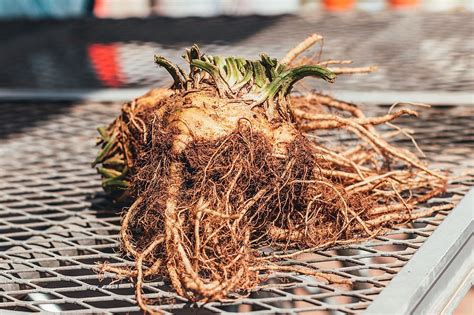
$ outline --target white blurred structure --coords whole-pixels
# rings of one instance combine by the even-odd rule
[[[357,1],[356,2],[356,9],[363,11],[380,11],[385,9],[386,7],[386,1],[382,0],[359,0]]]
[[[423,0],[422,2],[424,10],[429,11],[446,11],[459,9],[463,9],[467,10],[472,11],[474,10],[474,0]]]
[[[173,17],[196,16],[237,15],[259,14],[264,15],[273,15],[295,13],[300,9],[300,0],[256,0],[159,0],[156,7],[158,14]]]
[[[427,11],[445,11],[454,9],[461,5],[462,1],[456,0],[423,0],[422,3],[422,8]]]
[[[142,17],[153,15],[159,15],[173,17],[186,17],[190,16],[199,17],[208,17],[220,15],[250,15],[254,14],[263,15],[271,15],[305,13],[307,14],[324,10],[324,6],[321,0],[95,0],[94,14],[98,17],[109,18]],[[474,11],[474,0],[419,0],[419,5],[415,8],[427,11],[436,11],[467,10]],[[354,10],[365,11],[381,11],[391,8],[389,4],[389,0],[356,0]]]

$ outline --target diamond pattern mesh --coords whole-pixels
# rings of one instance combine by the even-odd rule
[[[99,175],[89,166],[95,154],[95,127],[108,122],[119,112],[120,104],[1,104],[0,117],[0,310],[33,311],[60,311],[74,313],[91,313],[142,314],[134,302],[133,283],[126,280],[117,281],[110,273],[101,277],[93,270],[96,263],[105,260],[115,264],[133,264],[127,258],[120,255],[118,237],[121,210],[116,208],[105,199],[100,187]],[[174,295],[169,284],[160,278],[146,284],[144,289],[147,297],[153,300],[169,313],[184,314],[235,313],[233,312],[332,314],[355,313],[362,311],[370,304],[444,219],[448,213],[444,211],[430,217],[418,219],[414,223],[392,229],[388,234],[367,242],[350,246],[316,251],[285,262],[324,270],[354,280],[353,287],[328,285],[312,277],[282,273],[273,274],[260,289],[243,299],[227,303],[209,303],[199,308]],[[447,193],[430,201],[426,207],[449,201],[457,202],[474,183],[474,108],[454,106],[444,108],[422,109],[422,116],[419,120],[406,118],[399,119],[399,125],[415,129],[418,142],[430,158],[433,166],[450,170],[453,176]],[[373,107],[367,110],[372,113],[386,112],[387,108]],[[399,143],[410,146],[410,140],[399,138]]]

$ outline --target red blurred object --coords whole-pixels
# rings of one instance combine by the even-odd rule
[[[389,0],[390,6],[397,9],[400,8],[412,8],[417,6],[421,3],[420,2],[419,0]]]
[[[105,86],[112,87],[119,87],[122,83],[122,76],[118,62],[117,53],[118,49],[116,44],[91,44],[88,48],[88,52],[89,58],[92,64],[98,78]]]
[[[94,16],[99,17],[105,17],[106,15],[106,3],[102,0],[95,0],[93,10]]]
[[[342,11],[349,10],[353,8],[355,3],[355,0],[324,0],[323,2],[325,10],[326,9],[332,11]]]

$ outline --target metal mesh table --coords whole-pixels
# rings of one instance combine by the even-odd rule
[[[74,313],[141,313],[134,302],[133,284],[126,280],[117,281],[109,274],[101,277],[93,270],[96,263],[104,260],[119,264],[132,264],[118,252],[118,235],[121,209],[116,209],[105,199],[100,187],[99,177],[89,165],[95,154],[95,127],[110,121],[119,112],[119,104],[90,103],[76,104],[17,104],[1,104],[0,123],[0,311],[60,311]],[[370,305],[445,219],[449,212],[443,211],[433,216],[416,220],[413,224],[393,228],[388,234],[367,242],[350,246],[317,251],[287,262],[325,270],[353,280],[355,284],[350,288],[326,284],[312,277],[281,273],[273,274],[265,285],[248,297],[232,303],[209,303],[198,308],[173,294],[168,283],[158,278],[144,286],[146,297],[156,298],[166,312],[181,314],[206,314],[215,312],[230,313],[241,311],[259,313],[286,313],[329,314],[356,313],[364,310]],[[415,129],[419,144],[432,160],[432,166],[450,170],[453,177],[446,193],[429,201],[428,206],[446,202],[458,202],[474,183],[474,107],[453,106],[445,108],[423,109],[421,119],[400,119],[399,124]],[[373,107],[367,110],[372,113],[386,111],[387,107]],[[409,140],[399,138],[399,143],[410,146]]]
[[[333,87],[320,82],[310,86],[340,95],[346,94],[348,98],[387,104],[395,100],[434,102],[443,105],[471,104],[474,81],[472,74],[474,44],[471,37],[474,21],[472,13],[426,14],[397,14],[384,12],[376,14],[323,15],[307,14],[301,16],[192,18],[182,19],[39,21],[26,23],[0,22],[0,99],[5,100],[0,105],[0,312],[49,312],[141,314],[134,301],[133,282],[117,281],[109,274],[99,278],[93,268],[100,260],[120,264],[132,264],[118,252],[118,237],[121,209],[116,209],[101,192],[99,176],[89,165],[95,154],[95,127],[109,122],[119,111],[119,103],[52,103],[50,99],[126,99],[137,96],[151,85],[162,85],[168,76],[151,65],[153,54],[160,53],[177,62],[184,48],[197,41],[210,54],[232,54],[255,58],[262,51],[278,58],[309,33],[318,32],[326,36],[324,58],[354,59],[356,65],[378,64],[381,70],[370,76],[341,77]],[[354,281],[352,288],[325,284],[311,277],[281,273],[272,275],[264,286],[244,299],[229,303],[209,303],[199,308],[174,295],[168,283],[158,278],[144,287],[146,297],[155,298],[166,312],[180,314],[197,314],[246,312],[262,314],[268,313],[335,314],[380,311],[380,304],[393,297],[393,292],[411,292],[422,284],[401,283],[408,272],[433,264],[432,256],[424,256],[433,243],[446,235],[444,222],[449,223],[448,234],[456,236],[465,230],[472,234],[472,211],[464,218],[456,210],[450,215],[445,211],[393,229],[387,234],[371,241],[342,248],[323,249],[287,262],[325,270]],[[474,183],[474,108],[467,106],[447,106],[422,110],[421,119],[400,119],[399,124],[414,129],[419,144],[430,158],[433,167],[450,170],[452,178],[446,193],[431,200],[425,207],[447,202],[457,203]],[[447,258],[448,249],[440,242],[433,252]],[[387,107],[367,107],[369,114],[385,112]],[[449,252],[461,250],[467,243],[453,243]],[[36,100],[31,102],[4,103],[8,99]],[[411,145],[410,140],[399,138],[400,145]],[[450,276],[449,269],[431,269]]]

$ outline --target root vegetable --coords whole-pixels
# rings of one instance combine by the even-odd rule
[[[309,269],[277,265],[281,255],[264,255],[258,248],[269,246],[274,249],[299,249],[303,252],[310,248],[353,242],[375,236],[385,227],[417,217],[416,205],[444,189],[445,178],[405,150],[394,147],[373,126],[392,121],[403,114],[416,115],[413,111],[404,109],[381,117],[367,117],[357,106],[314,93],[304,97],[289,95],[293,85],[303,77],[314,76],[333,83],[335,74],[323,66],[348,61],[333,61],[312,65],[298,63],[297,56],[323,37],[315,34],[294,49],[280,62],[263,54],[257,62],[240,58],[203,55],[196,45],[187,50],[184,57],[190,67],[188,72],[161,56],[155,56],[155,62],[169,72],[174,81],[172,88],[153,89],[145,95],[124,105],[120,116],[108,127],[99,129],[101,150],[93,164],[98,167],[104,189],[118,202],[131,204],[122,219],[121,238],[124,251],[135,259],[135,268],[125,268],[101,263],[99,270],[136,279],[136,299],[141,308],[151,313],[158,312],[142,295],[142,286],[148,277],[160,275],[168,279],[178,294],[193,301],[225,300],[231,292],[244,294],[257,286],[262,272],[293,271],[322,278],[328,281],[345,283],[349,280]],[[349,130],[361,140],[349,148],[339,143],[327,148],[304,133],[330,130]]]

